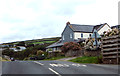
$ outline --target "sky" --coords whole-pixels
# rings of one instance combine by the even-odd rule
[[[45,38],[54,37],[60,37],[62,32],[67,24],[65,23],[69,21],[72,24],[78,24],[93,25],[97,25],[101,24],[106,23],[111,26],[118,25],[118,4],[119,0],[0,0],[0,43],[12,42],[17,41],[28,40]]]

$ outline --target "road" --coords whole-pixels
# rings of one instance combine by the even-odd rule
[[[2,73],[2,61],[0,61],[0,76]]]
[[[82,75],[90,75],[94,76],[103,74],[102,75],[102,76],[104,75],[105,76],[109,74],[109,76],[115,76],[115,75],[117,76],[118,72],[118,66],[116,65],[106,65],[100,64],[102,65],[98,64],[80,64],[71,62],[63,61],[15,61],[11,62],[9,61],[5,61],[7,62],[2,62],[2,72],[3,76],[6,74],[14,74],[12,75],[22,74],[20,75],[27,74],[25,75],[30,74],[34,74],[34,76],[37,75],[48,75],[52,76],[50,75],[60,76],[69,75],[67,76],[79,75],[77,76]],[[93,74],[95,75],[92,75]]]

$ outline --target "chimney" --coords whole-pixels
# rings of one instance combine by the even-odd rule
[[[69,20],[66,24],[67,25],[71,24],[70,23]]]

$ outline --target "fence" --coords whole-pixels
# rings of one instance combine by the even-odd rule
[[[100,49],[102,49],[103,63],[112,64],[119,64],[120,62],[120,58],[119,60],[120,56],[120,35],[113,35],[115,36],[106,37],[102,37],[102,41],[101,39],[102,43],[102,46],[101,44],[102,48]]]

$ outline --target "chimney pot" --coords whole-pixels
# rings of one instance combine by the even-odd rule
[[[69,20],[66,24],[67,25],[71,24],[70,23]]]

